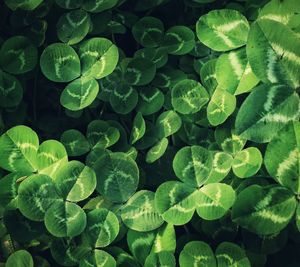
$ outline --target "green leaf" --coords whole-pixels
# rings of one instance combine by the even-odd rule
[[[237,115],[235,123],[236,133],[243,138],[259,143],[264,143],[268,142],[276,136],[277,132],[289,122],[297,119],[299,115],[299,97],[292,88],[284,85],[277,85],[279,84],[269,85],[261,85],[255,88],[242,104],[240,109]]]
[[[27,37],[21,36],[13,36],[5,41],[1,46],[0,55],[0,65],[3,70],[9,73],[14,74],[22,74],[30,71],[34,69],[37,63],[38,56],[37,49]]]
[[[165,35],[161,44],[161,49],[169,54],[174,55],[183,55],[189,53],[195,46],[195,36],[193,31],[187,27],[185,26],[174,26],[170,28],[169,28],[165,34]]]
[[[196,25],[197,36],[200,41],[210,48],[216,51],[227,51],[235,49],[240,47],[246,44],[249,30],[249,24],[246,18],[242,14],[235,10],[225,9],[219,10],[211,10],[208,14],[201,16]]]
[[[207,92],[203,86],[198,82],[194,80],[189,79],[185,79],[177,83],[172,89],[171,94],[172,100],[172,105],[175,110],[176,111],[182,114],[192,114],[197,112],[209,101],[209,96]]]
[[[57,190],[53,181],[49,176],[41,174],[36,174],[30,176],[23,181],[20,185],[18,189],[18,207],[23,215],[31,220],[36,221],[43,221],[46,211],[54,204],[63,200],[57,195]]]
[[[136,90],[134,87],[127,84],[121,84],[114,88],[109,100],[110,103],[115,112],[121,114],[127,114],[133,110],[136,106],[138,101],[138,94]]]
[[[100,120],[95,120],[91,122],[90,122],[87,129],[87,134],[86,134],[88,141],[93,149],[98,148],[107,148],[113,145],[119,140],[120,136],[120,132],[117,128],[113,127],[110,126],[107,122]]]
[[[261,167],[263,160],[260,150],[254,147],[249,147],[237,153],[234,158],[232,164],[232,169],[235,175],[241,178],[251,177],[257,173]]]
[[[192,263],[194,267],[216,267],[217,265],[215,256],[211,248],[207,243],[200,241],[191,241],[185,245],[179,256],[179,263],[180,267],[187,267],[191,266]]]
[[[251,264],[249,260],[246,255],[245,251],[239,246],[235,244],[227,242],[223,242],[217,247],[216,251],[216,255],[218,267],[251,267]]]
[[[68,158],[66,150],[64,146],[59,142],[55,140],[47,140],[42,143],[39,147],[37,157],[37,165],[38,173],[41,174],[45,174],[51,177],[51,178],[55,178],[56,174],[60,167],[61,167],[68,162]]]
[[[0,179],[0,200],[1,206],[5,207],[7,205],[17,197],[18,192],[18,188],[19,184],[16,182],[20,179],[24,177],[26,177],[25,173],[19,172],[14,172],[5,176]]]
[[[128,63],[124,74],[124,78],[125,82],[131,85],[141,86],[142,85],[146,85],[150,83],[154,78],[156,73],[156,67],[154,63],[148,59],[142,58],[132,58]]]
[[[119,223],[118,219],[114,213],[104,208],[95,209],[87,213],[87,225],[84,233],[90,245],[97,248],[105,247],[112,243],[117,236],[119,232]]]
[[[204,86],[207,90],[210,96],[214,95],[213,94],[213,93],[217,87],[218,83],[217,81],[216,70],[217,59],[212,59],[210,60],[209,60],[203,64],[200,70],[200,75],[201,81]]]
[[[68,43],[66,44],[72,45],[76,44],[83,40],[86,35],[88,34],[90,27],[90,17],[88,13],[83,10],[76,10],[65,13],[59,18],[59,19],[56,26],[57,30],[57,36],[61,42]]]
[[[162,216],[165,221],[172,224],[177,225],[181,225],[185,224],[190,221],[192,217],[197,206],[199,194],[197,190],[193,188],[188,186],[183,183],[175,181],[169,181],[160,185],[157,189],[155,195],[155,205],[157,210]]]
[[[83,207],[83,209],[87,210],[91,210],[101,208],[111,209],[114,204],[102,196],[98,195],[97,197],[91,198],[89,200]]]
[[[141,190],[133,195],[121,209],[121,217],[124,224],[130,229],[141,232],[151,231],[158,228],[162,225],[163,221],[162,217],[157,213],[154,203],[154,193],[150,191],[145,190]]]
[[[104,0],[100,1],[96,0],[85,0],[83,4],[83,9],[89,12],[93,13],[97,13],[102,12],[106,10],[110,9],[115,6],[118,2],[118,0]]]
[[[276,233],[285,228],[293,216],[296,208],[296,200],[291,191],[283,187],[277,186],[262,187],[258,185],[253,185],[248,187],[241,192],[238,195],[232,210],[232,220],[244,228],[259,235],[268,235]]]
[[[37,134],[27,126],[20,125],[14,127],[10,129],[0,137],[0,147],[1,151],[0,164],[1,168],[10,171],[33,172],[37,170],[37,153],[39,145],[39,140]]]
[[[174,134],[175,133],[181,128],[182,122],[181,118],[180,117],[175,111],[169,110],[170,111],[166,111],[160,114],[156,121],[156,126],[157,132],[159,137],[164,138],[162,137],[167,137]]]
[[[21,101],[23,97],[23,88],[21,84],[17,78],[0,70],[0,106],[5,108],[14,107],[20,104]]]
[[[225,152],[215,151],[210,151],[213,155],[212,165],[212,169],[207,180],[206,179],[205,184],[206,184],[214,183],[222,181],[227,175],[231,169],[233,159],[231,155]]]
[[[171,267],[175,267],[176,265],[176,261],[175,257],[172,253],[165,251],[157,253],[151,253],[146,259],[144,267],[155,267],[160,266]]]
[[[236,107],[236,100],[235,96],[231,94],[219,87],[217,87],[217,88],[212,96],[207,108],[207,117],[210,123],[214,126],[216,126],[222,124],[234,111]]]
[[[132,29],[132,33],[135,40],[140,44],[145,47],[155,47],[159,46],[164,34],[164,26],[162,22],[158,19],[154,17],[149,17],[147,16],[142,18],[133,25]]]
[[[234,122],[233,120],[229,120],[229,121],[223,124],[217,128],[216,129],[215,133],[214,133],[216,141],[218,144],[222,149],[224,151],[233,155],[242,150],[247,140],[243,138],[236,134],[236,132],[234,128]]]
[[[299,155],[300,145],[300,122],[291,122],[286,125],[268,145],[266,151],[264,161],[267,170],[272,177],[280,184],[286,187],[291,189],[294,193],[299,194],[300,192],[300,179],[299,166],[300,159]]]
[[[33,267],[34,265],[32,257],[29,252],[28,252],[25,250],[18,250],[9,256],[5,265],[5,266],[10,267]]]
[[[160,88],[163,88],[168,89],[173,87],[178,82],[184,79],[186,79],[189,77],[182,71],[177,69],[169,68],[171,67],[167,67],[165,68],[159,72],[157,74],[153,82],[154,86],[156,86]]]
[[[78,202],[83,200],[87,198],[92,194],[96,187],[96,176],[94,170],[80,162],[75,160],[69,162],[60,168],[56,174],[55,183],[59,193],[62,197],[68,201],[74,202]]]
[[[258,20],[271,20],[276,21],[288,26],[289,27],[296,32],[297,28],[295,27],[298,23],[299,26],[298,16],[300,9],[300,7],[299,2],[296,2],[292,0],[287,0],[283,1],[277,0],[273,0],[264,5],[263,7],[260,11],[259,13]]]
[[[197,208],[197,212],[200,217],[206,220],[215,220],[220,218],[224,216],[230,208],[231,208],[235,201],[235,192],[231,186],[226,184],[218,183],[212,183],[202,187],[199,191],[199,200]]]
[[[251,89],[257,85],[259,81],[257,77],[254,74],[248,62],[247,56],[245,47],[237,50],[231,51],[227,53],[222,54],[218,59],[216,65],[216,78],[219,86],[225,89],[230,93],[236,95],[251,91]]]
[[[87,40],[80,44],[79,49],[79,54],[82,70],[82,74],[84,77],[91,78],[100,79],[112,73],[116,67],[119,59],[119,55],[118,48],[109,40],[105,38],[100,38],[96,37]]]
[[[144,136],[146,129],[145,121],[141,113],[139,112],[138,112],[133,121],[133,124],[130,137],[130,143],[133,144]]]
[[[161,109],[164,103],[165,98],[163,93],[158,89],[154,87],[146,87],[139,89],[139,97],[136,109],[144,115],[150,115],[154,113],[155,113]]]
[[[99,86],[98,82],[94,79],[90,79],[80,78],[73,81],[66,86],[62,92],[60,97],[60,101],[61,105],[67,109],[74,111],[82,110],[83,109],[91,105],[96,98],[98,94],[99,90]]]
[[[62,201],[54,204],[46,211],[45,216],[45,225],[47,229],[53,236],[58,237],[73,237],[78,235],[82,233],[86,226],[86,216],[83,210],[77,205],[73,203],[69,202],[62,202]]]
[[[188,146],[179,150],[176,154],[173,161],[173,168],[175,173],[178,178],[186,184],[195,187],[200,187],[207,180],[212,168],[212,161],[213,161],[211,153],[206,149],[200,146]]]
[[[145,261],[149,254],[153,253],[168,252],[174,253],[176,246],[176,239],[174,226],[170,224],[165,224],[159,228],[153,231],[144,232],[140,232],[129,230],[127,234],[127,241],[129,249],[135,258],[143,265]]]
[[[37,8],[43,1],[44,0],[28,0],[24,1],[14,0],[4,0],[5,4],[11,9],[14,11],[18,9],[27,10],[33,10]]]
[[[252,24],[247,45],[247,53],[252,70],[259,79],[265,83],[279,83],[288,85],[294,88],[300,87],[300,80],[299,76],[300,66],[300,55],[298,47],[300,46],[300,41],[298,35],[288,27],[276,21],[270,20],[259,20]]]
[[[80,267],[88,267],[92,266],[107,267],[116,267],[116,262],[114,258],[109,254],[106,252],[105,251],[96,249],[97,250],[94,250],[90,253],[83,259],[80,261],[79,266]]]
[[[66,44],[60,43],[54,43],[45,48],[41,56],[40,61],[40,66],[43,74],[50,80],[54,82],[69,82],[79,77],[81,72],[80,60],[74,49],[70,46]]]
[[[86,154],[90,149],[89,143],[88,142],[85,136],[79,131],[75,129],[71,129],[66,131],[61,135],[60,141],[63,143],[69,156],[80,156]]]
[[[139,170],[137,165],[135,161],[124,153],[118,152],[114,153],[107,153],[100,155],[99,159],[95,163],[94,167],[97,177],[97,191],[108,199],[114,202],[118,203],[127,201],[136,191],[139,179]]]
[[[154,145],[151,149],[147,151],[146,158],[146,162],[148,163],[152,163],[154,162],[163,156],[166,151],[168,147],[169,142],[167,138],[163,138]]]
[[[159,48],[150,47],[146,47],[148,48],[143,48],[135,52],[134,57],[137,58],[147,59],[151,61],[155,64],[157,69],[160,68],[161,68],[167,64],[168,60],[168,54],[158,47]]]

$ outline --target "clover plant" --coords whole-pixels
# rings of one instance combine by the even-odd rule
[[[72,0],[3,0],[0,7],[0,267],[56,267],[60,266],[97,267],[261,267],[265,266],[291,267],[300,265],[300,98],[300,1],[296,0]]]

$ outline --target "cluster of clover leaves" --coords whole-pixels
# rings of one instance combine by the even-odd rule
[[[300,122],[300,103],[299,99],[300,77],[300,1],[292,0],[177,0],[4,0],[0,5],[0,119],[0,266],[19,267],[80,266],[125,267],[227,267],[298,266],[300,243]]]

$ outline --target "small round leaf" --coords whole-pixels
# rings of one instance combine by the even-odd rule
[[[134,58],[128,63],[124,76],[125,81],[129,84],[139,86],[148,84],[154,79],[156,72],[156,67],[154,63],[148,59],[142,58]]]
[[[88,14],[88,13],[83,10],[78,9],[78,10],[71,11],[62,15],[59,19],[56,26],[57,30],[57,36],[59,40],[70,45],[73,45],[80,42],[88,34],[90,27],[90,18]]]
[[[72,129],[65,131],[61,136],[60,141],[62,142],[66,149],[69,156],[80,156],[86,154],[90,149],[89,143],[88,142],[85,136],[79,131],[74,129]]]
[[[87,225],[85,230],[85,234],[91,246],[98,248],[107,246],[112,243],[117,236],[119,232],[119,223],[118,219],[114,213],[106,209],[102,208],[100,209],[95,209],[91,211],[87,214]]]
[[[216,267],[217,265],[215,256],[211,248],[207,243],[200,241],[191,241],[185,245],[179,256],[179,261],[180,267],[187,267],[191,266],[192,263],[194,267],[206,266],[204,267]]]
[[[180,182],[173,181],[169,181],[160,185],[157,189],[155,195],[155,205],[157,210],[162,216],[165,221],[171,224],[176,225],[181,225],[185,224],[190,221],[193,215],[198,202],[197,198],[199,193],[195,189]]]
[[[124,153],[117,152],[115,153],[105,153],[101,155],[94,165],[94,168],[97,175],[97,191],[113,202],[119,203],[127,201],[134,193],[136,191],[139,179],[139,170],[137,165],[135,161]]]
[[[252,176],[256,174],[259,170],[262,164],[263,160],[260,150],[254,147],[250,147],[241,151],[236,154],[232,163],[232,169],[235,175],[241,178],[251,177]]]
[[[216,251],[216,255],[218,266],[219,267],[251,267],[251,264],[245,252],[242,248],[235,244],[227,242],[223,242],[217,247]]]
[[[67,109],[74,111],[82,110],[83,109],[91,105],[96,98],[98,94],[99,90],[99,86],[98,82],[94,79],[90,79],[80,78],[73,81],[66,86],[62,92],[60,97],[60,101],[61,105]]]
[[[173,26],[172,28],[168,29],[168,30],[165,34],[164,38],[161,45],[161,49],[169,54],[176,55],[183,55],[189,53],[195,46],[195,35],[193,31],[189,28],[185,26]]]
[[[160,138],[167,137],[175,133],[181,128],[182,122],[181,118],[180,117],[175,111],[169,110],[170,111],[166,111],[160,114],[156,121],[156,127],[158,134],[158,135]]]
[[[61,196],[68,201],[74,202],[78,202],[83,200],[87,198],[92,194],[96,187],[96,176],[94,170],[80,162],[75,160],[69,162],[63,166],[57,171],[55,181],[58,190]]]
[[[222,9],[220,10],[214,10],[205,15],[201,16],[196,25],[197,36],[201,42],[210,48],[216,51],[228,51],[242,46],[246,44],[249,30],[250,28],[249,24],[247,20],[242,14],[235,10],[227,9]]]
[[[132,32],[135,39],[138,43],[145,47],[158,47],[163,37],[164,31],[164,26],[162,22],[158,19],[154,17],[144,17],[138,21],[132,28]]]
[[[220,218],[224,216],[229,209],[231,208],[235,201],[236,195],[235,197],[235,192],[230,185],[219,183],[212,183],[202,187],[199,191],[199,200],[197,210],[198,215],[202,218],[206,220],[215,220]]]
[[[31,42],[27,37],[21,36],[13,36],[5,41],[2,45],[0,52],[0,65],[3,70],[12,74],[22,74],[30,71],[34,69],[37,63],[38,56],[37,49]]]
[[[159,213],[156,211],[154,203],[154,192],[143,190],[136,193],[130,198],[126,204],[121,210],[121,216],[122,220],[127,227],[133,230],[142,232],[149,231],[156,229],[162,225],[163,220]]]
[[[172,89],[171,93],[172,101],[172,105],[175,110],[182,114],[192,114],[197,112],[207,103],[209,99],[209,95],[205,89],[201,84],[194,80],[189,79],[185,79],[177,83]]]
[[[82,75],[86,77],[91,78],[100,79],[112,73],[116,67],[118,62],[119,57],[118,48],[109,40],[105,38],[99,38],[98,37],[87,40],[80,44],[79,51],[79,55],[81,63],[82,69]]]
[[[80,62],[79,58],[74,49],[70,46],[66,44],[60,43],[55,43],[48,46],[43,52],[40,59],[40,64],[42,72],[48,79],[54,82],[69,82],[79,77],[81,71]]]
[[[200,146],[188,146],[190,147],[185,147],[179,150],[176,154],[173,161],[173,168],[176,175],[179,179],[188,185],[195,187],[198,187],[204,184],[204,183],[208,178],[212,168],[212,156],[210,152],[206,149]]]
[[[6,108],[13,107],[17,106],[21,102],[23,95],[23,88],[21,84],[17,78],[0,70],[0,106]]]
[[[37,153],[39,145],[39,140],[37,134],[33,130],[26,126],[20,125],[14,127],[10,129],[0,137],[0,148],[1,152],[0,163],[1,168],[9,171],[32,172],[37,171]]]
[[[34,266],[33,259],[29,252],[28,252],[25,250],[18,250],[9,256],[5,265],[7,267],[32,267]]]
[[[46,212],[45,217],[45,225],[47,229],[53,236],[58,237],[72,237],[76,236],[80,234],[84,231],[86,224],[86,216],[83,210],[77,205],[73,203],[69,202],[61,202],[54,203]]]
[[[162,157],[166,151],[168,147],[169,142],[167,138],[164,138],[159,141],[147,152],[146,157],[146,162],[148,163],[152,163],[156,161]]]
[[[236,100],[235,96],[220,88],[217,88],[212,96],[207,108],[207,117],[210,123],[214,126],[216,126],[222,124],[234,111],[236,107]]]
[[[55,203],[61,201],[61,198],[57,195],[57,190],[53,181],[49,176],[41,174],[36,174],[30,176],[23,181],[20,185],[18,189],[18,207],[22,214],[26,217],[34,221],[43,221],[46,211]]]
[[[102,266],[100,267],[116,267],[116,262],[114,258],[109,254],[106,252],[105,251],[96,249],[97,250],[94,250],[82,259],[79,264],[79,267]]]

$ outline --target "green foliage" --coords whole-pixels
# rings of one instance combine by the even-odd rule
[[[5,266],[11,267],[15,266],[22,267],[33,267],[33,260],[30,254],[25,250],[19,250],[10,255],[10,257],[8,258]]]
[[[41,70],[46,77],[50,80],[56,82],[69,82],[80,76],[81,71],[80,62],[79,58],[74,49],[70,46],[66,44],[60,43],[54,43],[45,48],[41,56],[40,61]]]
[[[197,35],[200,41],[213,50],[218,51],[229,51],[241,47],[246,44],[249,30],[249,24],[246,18],[236,10],[223,9],[221,10],[214,10],[205,15],[201,16],[197,23],[196,27],[197,31]]]
[[[299,265],[300,232],[300,98],[300,2],[293,0],[177,0],[5,0],[0,2],[0,267],[47,267],[51,266],[108,267],[249,267],[278,266],[291,267]]]
[[[37,59],[38,57],[37,53],[37,49],[27,37],[23,36],[14,36],[4,41],[1,47],[0,54],[0,65],[3,70],[9,73],[14,74],[22,74],[30,71],[34,69],[37,63]]]
[[[179,260],[180,266],[185,267],[190,266],[191,262],[195,266],[207,266],[216,267],[216,261],[215,256],[212,250],[209,245],[204,242],[200,241],[191,241],[185,245],[181,253],[180,252]]]

